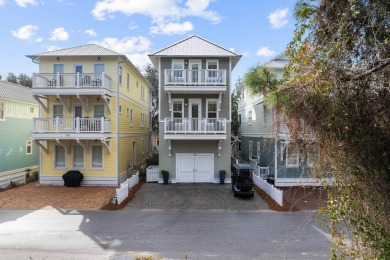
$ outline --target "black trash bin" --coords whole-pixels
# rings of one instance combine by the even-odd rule
[[[267,175],[267,182],[272,185],[276,184],[275,183],[275,179],[274,175]]]
[[[81,183],[81,182],[83,179],[83,174],[79,171],[75,170],[71,170],[71,171],[66,172],[62,177],[64,181],[64,186],[69,187],[80,187]]]

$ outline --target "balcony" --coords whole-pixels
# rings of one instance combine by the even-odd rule
[[[111,78],[107,75],[103,73],[33,73],[33,79],[32,91],[33,95],[67,95],[71,94],[86,95],[108,95],[111,91]]]
[[[164,125],[165,139],[188,140],[222,140],[226,139],[226,118],[165,118]]]
[[[226,70],[181,70],[165,69],[165,82],[164,90],[168,92],[189,92],[194,93],[198,92],[205,93],[205,92],[212,93],[217,93],[221,92],[226,91],[227,87],[226,76]]]
[[[100,139],[105,138],[107,133],[111,133],[111,121],[103,117],[99,118],[55,118],[33,118],[33,131],[32,135],[33,139]]]

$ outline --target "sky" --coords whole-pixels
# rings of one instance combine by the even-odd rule
[[[4,77],[10,72],[17,75],[24,73],[30,76],[39,70],[39,65],[32,62],[26,55],[95,43],[127,56],[137,67],[142,68],[150,61],[147,55],[193,35],[197,35],[243,56],[232,73],[233,84],[251,68],[268,61],[283,51],[293,37],[295,22],[293,16],[296,0],[102,0],[98,1],[86,0],[0,0],[0,15],[2,19],[0,26],[0,74]]]

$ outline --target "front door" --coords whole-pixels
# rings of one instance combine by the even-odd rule
[[[189,99],[189,108],[188,115],[190,120],[189,122],[191,131],[199,131],[201,114],[201,100],[199,99]]]

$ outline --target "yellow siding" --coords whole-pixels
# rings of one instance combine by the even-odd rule
[[[112,138],[110,142],[111,151],[111,155],[105,146],[103,146],[103,169],[91,169],[91,151],[92,145],[99,144],[101,142],[88,141],[86,146],[88,151],[84,151],[84,168],[78,170],[86,177],[116,177],[116,172],[115,168],[116,162],[116,150],[115,152],[116,139]],[[70,141],[68,153],[66,153],[66,168],[56,169],[54,166],[54,147],[57,143],[53,141],[49,141],[48,144],[49,150],[47,154],[42,151],[42,156],[41,165],[42,169],[41,176],[62,176],[66,172],[70,170],[74,169],[73,164],[73,148],[77,143],[74,141]]]
[[[91,146],[94,144],[100,144],[100,141],[88,140],[86,146],[88,151],[84,151],[84,168],[79,170],[87,177],[115,177],[127,170],[127,162],[129,161],[132,165],[141,163],[145,159],[149,157],[149,144],[150,140],[149,133],[150,87],[146,80],[141,76],[130,63],[124,62],[118,63],[117,57],[100,57],[99,61],[97,57],[58,57],[45,57],[41,58],[40,73],[53,73],[53,64],[64,64],[64,73],[75,73],[75,65],[83,65],[83,73],[94,73],[94,64],[105,64],[105,73],[111,77],[111,87],[112,95],[110,99],[110,103],[111,113],[105,108],[105,117],[111,121],[111,128],[112,132],[107,137],[111,137],[110,146],[111,154],[103,145],[104,157],[104,169],[91,169]],[[42,176],[61,176],[67,171],[73,169],[73,147],[77,142],[74,140],[69,140],[69,151],[66,155],[66,169],[54,169],[54,149],[55,141],[48,141],[49,150],[47,154],[42,151],[42,158],[41,162]],[[105,104],[101,97],[95,96],[89,96],[87,101],[88,107],[83,112],[84,117],[93,118],[93,104]],[[48,105],[48,111],[41,110],[41,118],[53,118],[53,104],[62,104],[60,100],[55,96],[50,96],[47,101]],[[80,101],[75,95],[71,96],[69,100],[63,99],[70,104],[70,111],[64,107],[64,118],[73,118],[73,107],[75,104],[82,105]],[[117,149],[116,136],[120,134],[119,157],[119,169],[116,169],[116,155]],[[127,108],[133,109],[133,126],[130,125],[130,118],[127,112]],[[118,69],[120,65],[122,68],[122,82],[119,86]],[[141,112],[145,115],[145,124],[141,128]],[[117,97],[122,108],[120,115],[117,106]],[[119,117],[119,128],[117,133],[116,118],[117,114]],[[133,142],[136,146],[136,156],[133,155]],[[129,91],[127,88],[127,75],[129,72]],[[143,86],[144,92],[144,98],[141,98],[141,90]],[[142,140],[144,140],[144,152],[142,148]]]

